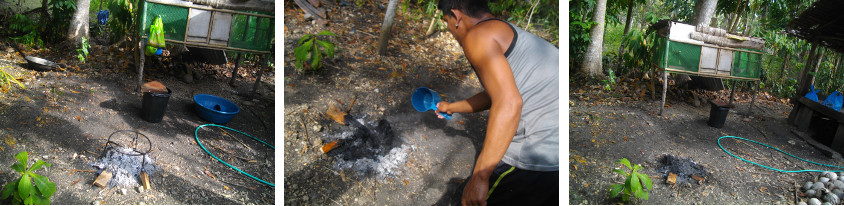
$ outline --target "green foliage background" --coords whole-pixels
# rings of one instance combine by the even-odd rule
[[[786,34],[786,24],[809,7],[816,0],[718,0],[712,26],[729,30],[734,23],[732,34],[761,37],[766,40],[762,65],[766,75],[761,85],[762,90],[779,97],[792,97],[796,92],[799,75],[806,66],[810,44],[802,40]],[[611,69],[615,76],[629,76],[655,70],[648,62],[651,47],[648,34],[646,30],[650,24],[662,19],[669,19],[690,24],[694,21],[696,0],[634,0],[633,17],[630,34],[624,35],[624,28],[629,0],[608,0],[603,47],[604,74],[609,76]],[[595,4],[595,0],[570,0],[569,5],[569,49],[570,71],[574,73],[581,63],[590,39],[589,31],[595,24],[592,20]],[[844,61],[841,54],[831,50],[824,49],[824,57],[815,76],[815,88],[821,89],[823,94],[844,90]],[[620,56],[619,49],[623,45],[625,53]],[[734,85],[733,81],[726,81],[728,86]]]

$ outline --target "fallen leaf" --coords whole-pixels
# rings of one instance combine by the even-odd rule
[[[455,122],[462,125],[466,123],[462,121],[457,120],[459,121],[457,121]]]
[[[575,170],[579,170],[578,169],[577,165],[573,165]]]
[[[377,69],[382,70],[386,70],[384,71],[388,70],[384,67],[380,67]]]
[[[405,185],[408,185],[409,183],[409,181],[405,179],[406,180],[403,180]]]
[[[226,186],[222,186],[225,188],[223,189],[230,190],[230,188]]]
[[[81,121],[81,117],[79,116],[74,117],[79,121]]]
[[[677,175],[673,173],[669,173],[669,174],[666,180],[666,183],[673,185],[676,183]]]
[[[698,176],[694,174],[693,173],[692,178],[698,181],[703,181],[706,180],[702,177]],[[755,178],[755,175],[754,176]]]
[[[207,171],[204,171],[205,174],[214,179],[216,179],[216,177],[210,172],[206,170]],[[198,180],[198,177],[197,178]]]
[[[76,184],[82,180],[83,179],[77,179],[69,186],[72,186]]]

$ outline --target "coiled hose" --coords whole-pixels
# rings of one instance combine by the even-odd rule
[[[274,150],[273,146],[263,141],[243,132],[224,126],[213,124],[206,124],[197,127],[195,131],[195,139],[198,145],[208,154],[220,162],[241,173],[245,175],[262,183],[266,184],[270,186],[275,187],[275,185],[247,173],[243,171],[238,168],[233,166],[214,155],[202,145],[198,138],[198,131],[202,128],[208,126],[218,127],[230,130],[242,134],[251,138],[266,145]]]
[[[734,157],[744,161],[761,167],[780,172],[790,173],[809,172],[840,172],[844,171],[844,170],[784,170],[778,169],[763,165],[757,163],[737,156],[733,154],[728,151],[722,146],[720,140],[726,138],[730,138],[747,141],[765,146],[773,149],[787,155],[806,162],[818,165],[829,167],[839,168],[844,169],[844,167],[838,166],[819,163],[800,158],[796,156],[789,153],[783,151],[775,147],[752,140],[747,139],[739,137],[731,136],[723,136],[718,138],[717,142],[719,147],[725,152],[730,155]]]

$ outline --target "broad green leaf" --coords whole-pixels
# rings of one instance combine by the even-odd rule
[[[19,153],[14,157],[19,161],[17,162],[19,162],[25,166],[29,163],[27,163],[28,155],[26,151],[24,151]]]
[[[30,175],[26,172],[21,178],[18,184],[18,191],[21,196],[20,197],[25,200],[29,195],[32,191],[32,185]]]
[[[334,49],[335,45],[332,43],[326,41],[316,40],[317,44],[323,47],[326,53],[329,58],[333,58],[334,56]]]
[[[20,173],[24,173],[25,171],[25,166],[20,163],[14,163],[11,167],[11,168]]]
[[[642,166],[638,164],[634,166],[633,167],[632,172],[635,172],[641,169],[642,167]]]
[[[34,199],[34,195],[32,196],[30,196],[24,199],[24,204],[27,205],[33,205]]]
[[[50,202],[49,198],[45,198],[38,195],[37,194],[34,198],[33,204],[36,205],[49,205],[50,203]]]
[[[5,186],[1,197],[0,195],[0,199],[6,199],[16,190],[18,181],[12,181]]]
[[[644,200],[648,200],[649,198],[648,192],[641,190],[640,190],[635,193],[635,195],[636,197]]]
[[[627,176],[629,175],[624,171],[621,169],[613,169],[612,172],[619,174],[626,177]]]
[[[335,34],[327,30],[325,30],[321,32],[317,35],[324,35],[335,36]]]
[[[297,44],[298,45],[302,45],[304,41],[306,41],[310,39],[312,37],[310,36],[314,36],[311,34],[307,34],[309,35],[306,35],[299,40]]]
[[[650,191],[652,188],[652,181],[650,177],[649,177],[645,174],[639,173],[635,173],[635,175],[639,175],[639,178],[647,189]]]
[[[618,196],[623,189],[623,185],[619,184],[612,184],[610,188],[610,197],[614,197]]]
[[[322,56],[321,52],[318,47],[314,46],[313,48],[313,52],[311,54],[311,68],[315,70],[319,69],[321,65],[320,66],[321,59],[322,61]]]
[[[642,190],[642,186],[638,176],[636,175],[632,175],[630,176],[631,182],[631,189],[634,193],[638,191]]]
[[[34,163],[31,168],[27,170],[27,172],[32,171],[36,171],[42,167],[42,166],[46,166],[48,167],[52,165],[44,161],[39,159],[39,160],[36,161],[36,163]]]
[[[48,178],[40,175],[34,174],[32,174],[35,181],[36,186],[39,192],[45,196],[46,197],[50,197],[56,190],[54,183],[50,182]]]
[[[632,170],[632,167],[630,163],[626,158],[623,158],[616,162],[619,163],[620,163],[626,166],[627,168]]]

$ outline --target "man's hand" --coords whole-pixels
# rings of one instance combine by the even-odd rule
[[[483,175],[475,174],[471,178],[465,187],[463,192],[462,201],[462,205],[467,206],[473,206],[478,205],[482,206],[486,205],[486,198],[489,190],[489,186],[488,177],[484,178]]]
[[[449,108],[450,103],[444,101],[440,101],[442,102],[437,103],[437,108],[436,112],[435,112],[439,119],[444,119],[444,116],[441,114],[439,113],[444,113],[451,114],[453,113]]]

